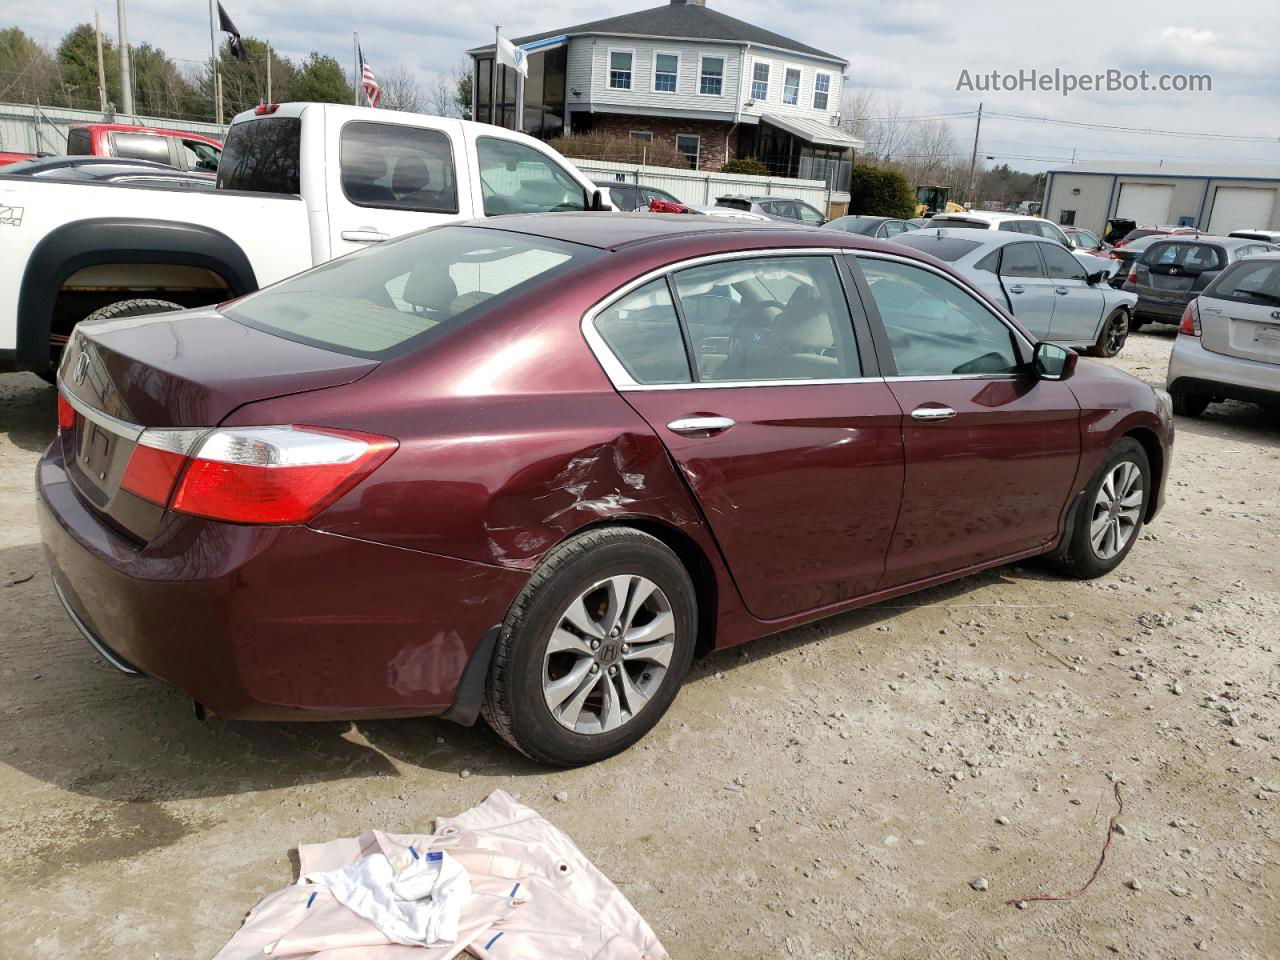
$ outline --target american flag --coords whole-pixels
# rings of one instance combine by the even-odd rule
[[[375,108],[379,106],[381,95],[381,90],[372,69],[365,60],[361,49],[357,46],[361,70],[361,83],[368,105]]]

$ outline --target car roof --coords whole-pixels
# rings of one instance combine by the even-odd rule
[[[985,221],[991,223],[999,223],[1014,220],[1042,220],[1043,218],[1023,214],[989,211],[967,211],[963,212],[941,212],[935,215],[934,219],[943,218],[965,218]]]
[[[889,249],[881,243],[859,243],[857,236],[843,232],[763,220],[758,222],[716,217],[689,217],[677,215],[607,212],[526,213],[471,221],[469,226],[541,236],[612,251],[648,242],[709,234],[749,234],[752,247],[766,244],[769,238],[810,238],[815,247],[841,246]]]
[[[890,220],[896,220],[901,218],[873,215],[849,214],[841,217],[835,218],[830,222],[834,222],[838,220],[856,220],[880,222]]]
[[[1262,241],[1252,238],[1236,238],[1206,234],[1179,234],[1177,235],[1163,235],[1161,239],[1152,244],[1153,246],[1160,242],[1175,243],[1207,243],[1219,245],[1231,249],[1236,249],[1243,246],[1255,245]]]
[[[945,238],[965,239],[991,247],[1001,246],[1016,242],[1041,242],[1062,248],[1059,242],[1043,237],[1011,231],[1001,231],[979,228],[944,227],[924,227],[910,235],[914,238],[932,234]],[[927,252],[927,246],[914,248]]]

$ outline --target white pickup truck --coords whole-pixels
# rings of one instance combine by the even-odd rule
[[[237,116],[230,127],[218,169],[217,190],[204,192],[119,184],[48,180],[0,173],[0,370],[26,369],[48,376],[72,327],[86,317],[124,316],[197,306],[233,298],[371,243],[442,223],[508,213],[611,208],[596,186],[567,160],[532,137],[489,125],[423,115],[328,104],[299,103],[262,106]]]

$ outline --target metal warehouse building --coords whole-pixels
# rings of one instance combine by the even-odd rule
[[[1210,233],[1224,234],[1237,229],[1280,229],[1280,203],[1276,203],[1280,182],[1280,164],[1216,165],[1201,163],[1169,164],[1142,164],[1091,162],[1047,172],[1043,216],[1063,225],[1074,224],[1101,233],[1108,218],[1132,218],[1139,226],[1166,224],[1193,226]]]

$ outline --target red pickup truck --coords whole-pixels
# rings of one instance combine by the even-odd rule
[[[75,155],[112,156],[122,158],[157,161],[185,170],[216,172],[222,148],[221,142],[201,135],[157,128],[112,124],[88,124],[70,127],[68,134],[67,154]]]

